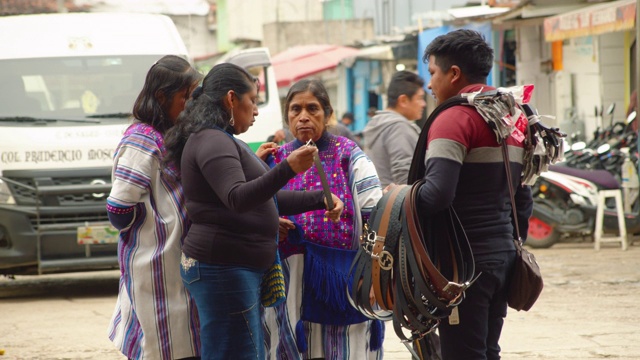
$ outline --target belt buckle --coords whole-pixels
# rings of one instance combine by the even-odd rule
[[[393,257],[390,252],[384,250],[376,257],[380,265],[380,268],[384,270],[388,271],[392,269],[394,260]]]
[[[368,254],[373,255],[373,250],[375,243],[375,239],[377,238],[377,234],[375,230],[371,230],[371,231],[367,233],[365,240],[362,245],[364,249]]]
[[[457,306],[461,302],[464,291],[468,288],[478,279],[482,272],[480,272],[476,277],[466,282],[461,284],[453,282],[448,282],[448,284],[443,287],[443,291],[448,292],[453,294],[454,292],[450,291],[450,288],[456,287],[459,291],[455,297],[449,302],[449,306]]]

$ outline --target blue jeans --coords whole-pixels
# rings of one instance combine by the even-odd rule
[[[265,359],[261,317],[259,292],[263,271],[239,266],[213,265],[204,263],[190,259],[191,263],[181,265],[181,276],[187,289],[195,300],[200,320],[201,356],[203,360],[228,359]]]
[[[507,314],[507,290],[515,258],[515,251],[509,251],[475,256],[475,268],[476,274],[482,273],[479,277],[465,292],[465,298],[458,307],[460,324],[456,325],[449,325],[448,319],[444,319],[439,326],[442,355],[443,360],[455,359],[476,360],[495,360],[500,359],[500,350],[499,341],[504,320]]]

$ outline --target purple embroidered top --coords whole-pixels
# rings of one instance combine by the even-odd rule
[[[338,222],[334,223],[324,216],[324,210],[311,211],[294,216],[295,222],[302,227],[307,241],[330,247],[346,249],[356,249],[359,244],[358,240],[361,232],[361,226],[365,222],[372,207],[381,195],[379,179],[372,166],[363,166],[363,162],[371,164],[369,160],[359,147],[351,140],[325,132],[316,143],[319,151],[319,156],[329,183],[331,192],[339,197],[344,203],[344,210]],[[295,190],[322,190],[322,185],[316,167],[312,166],[309,170],[296,176],[288,182],[284,189]],[[297,139],[284,145],[274,154],[276,163],[282,162],[290,153],[304,144]],[[281,254],[285,257],[297,253],[302,253],[302,248],[285,240],[281,240],[280,245]]]

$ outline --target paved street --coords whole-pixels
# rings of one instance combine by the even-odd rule
[[[532,249],[541,267],[545,282],[545,287],[538,301],[529,312],[519,312],[509,309],[501,341],[503,359],[595,359],[612,358],[622,360],[640,359],[640,310],[638,304],[640,293],[640,247],[637,243],[626,251],[622,251],[611,243],[596,253],[592,243],[554,245],[553,249]],[[406,348],[396,340],[392,329],[385,334],[386,360],[410,359]]]
[[[640,294],[640,243],[624,251],[611,244],[596,252],[590,243],[557,245],[550,249],[534,250],[545,276],[545,288],[539,300],[530,312],[510,312],[502,335],[503,359],[597,359],[610,358],[620,360],[640,359],[640,312],[638,305]],[[0,360],[29,359],[80,359],[123,360],[106,337],[106,328],[113,309],[117,287],[117,271],[45,276],[39,278],[31,277],[19,277],[14,281],[0,277],[0,349],[6,350]],[[385,342],[385,360],[410,360],[410,355],[389,326]]]

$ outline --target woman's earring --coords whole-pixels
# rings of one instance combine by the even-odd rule
[[[233,127],[235,123],[233,113],[233,108],[231,108],[231,117],[229,121],[229,125]]]

